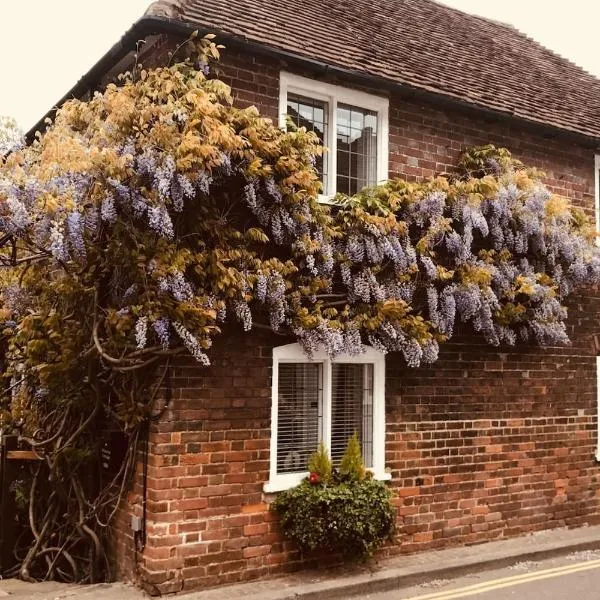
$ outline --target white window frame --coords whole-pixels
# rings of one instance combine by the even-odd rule
[[[316,352],[310,360],[298,343],[273,348],[271,430],[270,453],[270,468],[269,481],[264,484],[264,491],[270,493],[285,490],[297,485],[308,476],[308,472],[277,474],[278,395],[279,363],[321,363],[323,367],[322,383],[323,387],[323,441],[329,450],[331,446],[331,372],[333,363],[373,364],[373,466],[370,470],[377,480],[390,480],[391,474],[385,470],[385,354],[368,347],[365,352],[357,356],[339,355],[332,361],[324,351]]]
[[[597,411],[597,415],[598,419],[597,426],[597,444],[595,457],[596,461],[600,462],[600,356],[596,356],[596,379]]]
[[[299,76],[285,71],[280,71],[279,124],[282,129],[286,128],[287,103],[288,93],[292,93],[328,103],[328,122],[329,140],[324,140],[327,150],[323,159],[327,162],[327,180],[326,184],[327,194],[319,197],[321,201],[327,202],[335,195],[337,182],[337,104],[341,103],[376,112],[377,116],[377,132],[376,183],[383,183],[389,179],[389,99],[368,93]]]
[[[594,172],[594,181],[595,197],[594,210],[596,231],[600,232],[600,155],[595,155]],[[596,360],[597,410],[597,437],[596,460],[600,463],[600,356],[596,356]],[[595,242],[597,246],[600,246],[600,238],[597,234]]]

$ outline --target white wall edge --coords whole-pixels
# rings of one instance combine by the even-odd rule
[[[597,387],[596,391],[597,397],[597,439],[596,437],[597,444],[595,457],[596,461],[600,462],[600,356],[596,356],[596,383]]]

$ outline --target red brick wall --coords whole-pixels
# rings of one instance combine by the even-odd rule
[[[600,522],[599,468],[594,460],[596,417],[595,359],[590,336],[596,327],[600,300],[592,294],[573,299],[568,326],[574,344],[568,348],[491,348],[474,338],[459,338],[444,346],[436,364],[415,370],[406,368],[393,354],[387,358],[386,415],[387,422],[386,463],[392,470],[392,484],[397,490],[398,520],[397,541],[383,551],[384,555],[511,536],[538,529]],[[245,336],[237,331],[219,337],[212,352],[213,366],[207,369],[185,360],[173,368],[173,406],[152,429],[148,475],[148,540],[144,552],[135,554],[128,531],[130,510],[140,511],[141,472],[119,518],[116,534],[120,575],[138,578],[150,592],[167,592],[256,578],[302,565],[291,544],[282,540],[262,489],[269,470],[271,348],[286,341],[254,333]],[[414,178],[429,177],[450,168],[466,146],[491,143],[508,147],[521,161],[546,171],[549,186],[591,212],[593,207],[593,150],[541,137],[515,126],[394,97],[390,101],[390,174]],[[256,104],[264,114],[277,118],[279,64],[227,51],[222,66],[222,77],[232,85],[238,104]]]
[[[388,366],[386,398],[387,439],[386,444],[386,464],[393,469],[393,484],[399,488],[399,550],[405,552],[454,544],[473,543],[553,527],[576,526],[600,522],[600,467],[595,463],[596,433],[596,409],[595,358],[588,332],[596,326],[600,299],[595,297],[579,297],[570,306],[570,334],[575,343],[569,348],[493,348],[478,344],[476,339],[464,339],[443,346],[440,358],[434,365],[415,370]]]

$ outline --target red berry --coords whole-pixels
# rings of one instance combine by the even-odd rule
[[[311,472],[309,475],[309,482],[313,485],[315,485],[319,483],[320,482],[320,478],[319,474],[315,472]]]

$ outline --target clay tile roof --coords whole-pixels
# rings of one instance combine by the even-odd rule
[[[446,96],[466,103],[594,138],[600,138],[600,80],[574,64],[550,51],[511,26],[464,13],[430,0],[386,0],[382,2],[362,0],[159,0],[150,7],[147,14],[181,21],[206,31],[221,32],[280,51],[307,58],[335,67]]]

